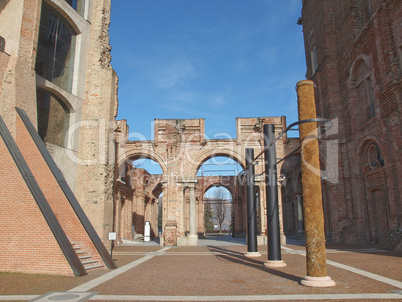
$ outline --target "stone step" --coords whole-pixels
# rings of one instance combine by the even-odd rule
[[[83,260],[85,261],[81,261],[81,262],[84,266],[90,264],[98,263],[98,261],[94,260]]]
[[[104,265],[98,264],[96,265],[84,265],[84,267],[86,270],[97,269],[95,268],[100,268],[104,267]]]

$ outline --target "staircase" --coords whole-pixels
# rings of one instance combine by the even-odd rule
[[[88,270],[100,268],[104,267],[104,265],[100,264],[99,263],[97,260],[93,260],[91,255],[89,254],[84,250],[76,243],[75,242],[71,242],[71,244],[73,247],[73,248],[81,262],[85,269],[85,270],[89,271]]]

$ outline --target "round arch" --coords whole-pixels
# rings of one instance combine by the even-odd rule
[[[350,69],[350,76],[348,80],[349,89],[350,88],[354,88],[355,84],[356,86],[356,81],[358,77],[358,75],[357,73],[360,65],[363,64],[368,67],[371,66],[371,61],[369,57],[363,54],[360,54],[356,59],[352,65]],[[369,67],[366,72],[366,77],[369,73]]]
[[[236,151],[227,149],[222,149],[218,151],[214,150],[208,150],[199,156],[199,158],[196,164],[192,174],[195,178],[196,176],[198,171],[203,164],[203,163],[212,158],[217,157],[227,157],[233,160],[237,163],[244,169],[246,161],[244,155]]]
[[[373,143],[375,143],[379,149],[380,150],[380,154],[384,155],[383,151],[381,148],[382,143],[380,138],[374,135],[366,135],[366,136],[362,138],[359,144],[359,148],[357,148],[356,157],[360,165],[356,165],[356,171],[359,175],[362,171],[362,167],[363,169],[365,158],[364,160],[364,155],[368,146]]]
[[[69,112],[76,111],[77,108],[70,101],[61,91],[62,90],[52,83],[44,80],[44,83],[40,83],[37,85],[37,89],[48,93],[52,95],[61,101],[66,107],[69,111]]]
[[[166,166],[165,164],[166,160],[159,154],[154,151],[150,151],[145,149],[146,150],[141,150],[140,152],[136,150],[130,151],[119,156],[117,160],[118,167],[119,167],[125,162],[128,160],[149,159],[154,161],[159,164],[162,170],[162,174],[166,174]]]
[[[204,197],[204,196],[208,190],[214,187],[222,187],[228,190],[230,194],[232,197],[232,199],[234,195],[233,188],[230,187],[230,186],[220,183],[222,182],[217,181],[217,182],[212,183],[207,186],[203,191],[202,194],[203,199]]]

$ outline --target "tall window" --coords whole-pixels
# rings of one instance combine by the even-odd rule
[[[318,68],[318,64],[317,57],[316,47],[315,46],[311,52],[310,51],[311,58],[312,74],[313,75],[314,75]]]
[[[360,110],[356,111],[361,113],[365,112],[366,117],[365,120],[370,119],[375,116],[374,98],[372,86],[372,82],[370,76],[370,72],[369,68],[366,63],[362,58],[355,65],[353,71],[353,79],[352,79],[356,94],[356,100],[357,106]]]
[[[38,132],[41,138],[46,142],[60,146],[65,147],[66,138],[66,134],[68,129],[69,123],[69,113],[68,109],[61,100],[60,100],[55,96],[44,90],[37,89],[37,105],[38,127]]]
[[[68,4],[82,16],[84,16],[85,6],[85,0],[65,0]]]
[[[36,61],[36,73],[46,79],[52,82],[56,85],[65,90],[71,93],[72,89],[73,71],[75,51],[75,43],[76,39],[74,31],[58,12],[57,12],[43,1],[38,45],[38,49]]]

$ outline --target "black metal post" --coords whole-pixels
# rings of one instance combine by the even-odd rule
[[[281,257],[280,231],[279,220],[278,195],[277,180],[276,154],[275,135],[275,124],[267,124],[263,126],[264,138],[264,149],[266,149],[264,153],[265,159],[265,171],[266,193],[267,211],[268,233],[268,260],[264,265],[268,267],[275,267],[286,266]]]
[[[258,253],[257,240],[257,218],[256,213],[257,209],[256,206],[255,185],[254,181],[255,171],[253,163],[254,159],[254,148],[246,148],[246,164],[247,168],[246,171],[247,193],[247,206],[248,228],[248,232],[247,243],[248,249],[245,255],[248,257],[258,257],[262,255]]]

